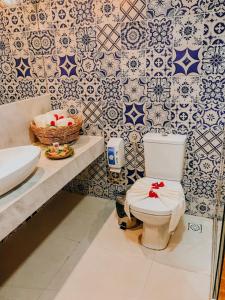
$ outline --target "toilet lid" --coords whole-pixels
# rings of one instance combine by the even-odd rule
[[[130,208],[134,211],[140,212],[152,215],[162,215],[166,216],[167,215],[171,215],[172,211],[172,210],[163,204],[160,200],[160,198],[152,198],[146,197],[142,199],[144,200],[135,201],[137,202],[131,204]],[[167,186],[171,188],[171,189],[180,190],[183,192],[183,189],[180,183],[180,182],[164,180],[161,180],[153,178],[146,178],[147,182],[148,182],[149,186],[154,182],[156,182],[163,181],[166,185]],[[131,196],[132,192],[132,188],[136,185],[137,181],[130,190],[129,193]],[[181,201],[185,200],[182,196]],[[176,205],[176,204],[177,203],[173,204]]]

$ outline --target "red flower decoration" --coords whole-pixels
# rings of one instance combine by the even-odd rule
[[[72,122],[68,122],[68,126],[72,126],[74,124]]]
[[[161,183],[155,182],[153,183],[152,184],[152,188],[154,189],[158,189],[165,186],[164,182],[159,182]]]
[[[151,190],[149,192],[149,197],[152,198],[158,198],[158,194]]]
[[[51,126],[55,126],[55,121],[51,121],[50,124]]]
[[[55,119],[58,120],[59,119],[58,114],[54,114]]]
[[[164,187],[165,186],[164,182],[161,182],[157,185],[160,187]]]

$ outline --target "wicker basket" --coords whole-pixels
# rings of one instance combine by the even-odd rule
[[[51,145],[56,142],[60,144],[64,144],[72,142],[78,139],[79,137],[79,132],[82,126],[83,122],[83,118],[82,114],[79,114],[75,116],[70,116],[74,121],[75,123],[71,126],[50,127],[45,128],[41,127],[37,127],[33,121],[30,126],[32,131],[34,134],[42,144],[47,145]]]

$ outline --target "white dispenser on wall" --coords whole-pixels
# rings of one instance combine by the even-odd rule
[[[124,142],[122,138],[111,138],[108,143],[107,146],[107,154],[108,164],[110,168],[110,171],[113,172],[120,173],[121,169],[125,164],[124,146]]]

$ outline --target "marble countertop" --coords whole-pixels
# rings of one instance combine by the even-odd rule
[[[0,241],[16,228],[23,222],[55,194],[99,156],[104,152],[104,141],[102,137],[96,136],[80,136],[79,140],[74,145],[75,155],[67,159],[54,161],[46,158],[43,151],[36,170],[25,182],[13,190],[0,197]]]

